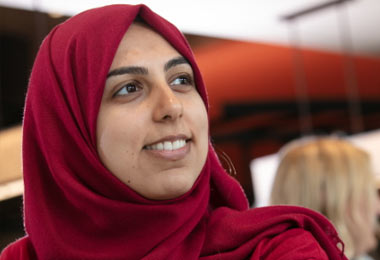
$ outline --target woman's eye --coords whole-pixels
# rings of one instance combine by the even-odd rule
[[[171,85],[191,85],[192,83],[192,81],[190,77],[182,75],[183,76],[180,76],[174,79],[170,84]]]
[[[126,95],[139,91],[141,88],[135,83],[129,83],[125,85],[114,94],[114,96],[121,96]]]

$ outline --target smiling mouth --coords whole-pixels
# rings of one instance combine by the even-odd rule
[[[186,146],[186,143],[190,141],[192,139],[177,139],[179,140],[171,141],[164,141],[156,143],[151,145],[147,145],[143,147],[143,149],[150,150],[167,151],[171,151],[180,149]]]

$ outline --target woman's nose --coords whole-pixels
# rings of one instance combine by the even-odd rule
[[[154,108],[153,115],[153,120],[159,122],[172,121],[176,120],[182,116],[183,112],[183,105],[181,101],[172,90],[168,84],[162,84],[156,88],[156,95],[154,95],[156,100],[156,104]]]

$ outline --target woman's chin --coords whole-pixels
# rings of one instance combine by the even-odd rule
[[[168,200],[177,198],[185,194],[189,191],[190,191],[193,186],[195,182],[195,180],[186,180],[179,178],[176,180],[171,180],[160,187],[159,191],[151,194],[148,198],[155,200]]]

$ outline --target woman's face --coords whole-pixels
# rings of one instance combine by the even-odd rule
[[[204,165],[208,150],[208,121],[205,106],[196,89],[192,68],[182,56],[162,37],[151,29],[141,24],[135,23],[129,27],[118,48],[108,75],[97,121],[97,148],[101,160],[108,169],[123,182],[139,194],[149,199],[162,200],[175,198],[182,195],[190,190],[200,173]]]

